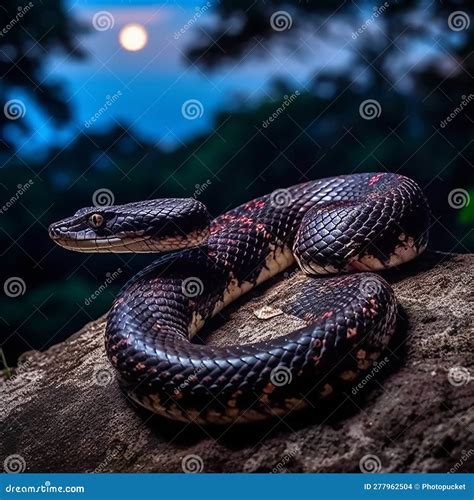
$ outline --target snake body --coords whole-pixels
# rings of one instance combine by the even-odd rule
[[[307,182],[254,199],[210,221],[204,206],[196,200],[164,199],[111,207],[82,209],[73,216],[50,226],[50,235],[60,246],[83,251],[159,251],[177,249],[163,255],[127,283],[115,300],[108,317],[105,335],[106,351],[124,390],[134,401],[161,415],[175,420],[225,424],[265,419],[303,408],[351,383],[373,365],[387,346],[395,330],[398,305],[393,290],[383,278],[371,272],[398,265],[415,257],[425,249],[428,241],[429,207],[420,187],[412,180],[397,174],[368,173],[334,177]],[[283,312],[305,319],[306,326],[270,341],[223,347],[196,344],[190,340],[208,320],[237,298],[296,262],[306,274],[343,274],[306,281]]]

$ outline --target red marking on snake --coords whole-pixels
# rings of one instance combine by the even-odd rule
[[[347,331],[347,338],[349,338],[353,337],[357,335],[357,331],[356,328],[349,328]]]
[[[379,181],[384,175],[385,174],[381,173],[376,175],[375,175],[370,178],[368,184],[371,185],[372,185]]]
[[[138,363],[135,368],[137,368],[135,369],[141,371],[146,369],[146,365],[142,363]]]
[[[222,229],[222,226],[219,224],[213,224],[211,227],[210,232],[211,234],[215,234],[219,233]]]
[[[246,203],[245,206],[245,208],[251,210],[255,208],[262,208],[265,206],[265,202],[261,200],[254,200],[254,201]]]
[[[255,220],[251,218],[246,216],[242,216],[240,217],[239,218],[240,222],[242,222],[244,224],[251,225],[249,224],[254,224]]]
[[[312,346],[313,348],[317,348],[321,347],[321,343],[322,344],[320,339],[316,339],[312,341]]]

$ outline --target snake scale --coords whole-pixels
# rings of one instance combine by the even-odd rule
[[[398,305],[393,290],[383,278],[372,272],[399,265],[419,255],[427,247],[430,212],[424,193],[412,179],[392,173],[364,173],[332,177],[303,183],[254,199],[211,220],[206,207],[195,199],[158,199],[113,206],[82,208],[71,217],[50,225],[49,234],[56,243],[71,250],[91,252],[163,252],[158,259],[131,279],[118,294],[108,315],[105,337],[107,355],[126,394],[146,408],[173,420],[223,424],[261,420],[301,409],[352,383],[374,364],[388,344],[395,330]],[[199,344],[190,341],[204,323],[241,295],[292,265],[296,262],[306,274],[327,275],[305,281],[286,311],[305,320],[305,326],[273,340],[244,345],[220,347]]]

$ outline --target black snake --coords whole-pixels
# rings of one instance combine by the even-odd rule
[[[396,266],[413,258],[427,247],[430,211],[426,199],[417,184],[409,178],[389,173],[367,173],[327,178],[293,186],[250,201],[212,220],[205,206],[195,199],[157,199],[115,206],[85,208],[50,227],[50,235],[58,245],[77,251],[167,252],[129,281],[118,295],[108,316],[106,331],[106,351],[122,386],[131,398],[150,410],[171,419],[204,423],[224,423],[259,420],[296,410],[349,384],[371,367],[390,340],[395,328],[397,305],[393,290],[385,280],[370,271]],[[307,280],[286,312],[305,319],[306,326],[274,340],[245,345],[218,347],[193,343],[189,340],[207,320],[236,298],[293,264],[295,260],[306,274],[345,273],[338,276]]]

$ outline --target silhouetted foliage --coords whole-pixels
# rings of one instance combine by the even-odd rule
[[[0,6],[0,101],[3,111],[0,115],[0,151],[11,150],[10,137],[23,131],[28,127],[28,120],[10,120],[5,109],[6,103],[20,93],[36,104],[39,109],[59,124],[66,122],[71,117],[71,110],[60,83],[48,80],[45,71],[48,57],[53,53],[62,53],[74,57],[84,56],[78,45],[76,35],[82,31],[74,19],[70,17],[60,1],[26,2],[22,4],[12,0],[5,0]],[[11,110],[11,114],[22,112],[13,106]],[[6,129],[11,129],[8,134]]]

